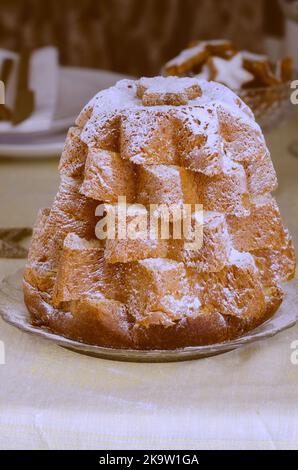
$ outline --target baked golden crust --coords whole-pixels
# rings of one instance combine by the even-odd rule
[[[284,228],[276,202],[270,193],[276,186],[276,176],[264,138],[249,109],[232,93],[220,85],[192,79],[174,79],[157,78],[139,81],[122,81],[112,88],[98,94],[79,116],[76,127],[70,129],[59,166],[61,177],[60,187],[51,209],[41,210],[37,219],[24,278],[24,299],[34,323],[76,340],[109,347],[151,349],[177,348],[228,341],[254,328],[272,316],[282,301],[282,292],[277,283],[291,279],[295,270],[295,256],[290,236]],[[135,203],[127,213],[125,221],[129,223],[151,204],[162,204],[167,208],[174,204],[180,209],[183,204],[203,205],[203,245],[190,249],[186,238],[176,239],[173,234],[173,219],[168,239],[121,238],[117,228],[114,239],[96,240],[97,217],[95,211],[99,203],[106,210],[116,207],[118,196],[125,196],[128,203]],[[194,212],[191,223],[199,218],[199,212]]]
[[[91,344],[96,344],[108,347],[113,347],[126,348],[132,346],[129,324],[126,318],[120,303],[115,302],[112,304],[106,301],[99,306],[96,302],[97,298],[93,303],[91,298],[86,299],[82,298],[76,302],[68,303],[62,308],[57,309],[52,305],[50,297],[34,287],[24,280],[23,286],[25,303],[31,315],[33,324],[48,328],[54,332],[73,339]],[[111,316],[114,320],[118,311],[118,325],[115,321],[111,321]]]
[[[73,311],[56,309],[50,304],[50,299],[45,298],[40,291],[24,281],[23,286],[25,303],[31,315],[33,324],[45,327],[63,336],[87,343],[106,347],[146,349],[173,349],[185,347],[212,344],[232,340],[255,328],[274,315],[282,301],[282,291],[275,286],[267,300],[266,309],[256,315],[244,321],[236,317],[225,317],[216,311],[209,311],[203,312],[195,318],[185,317],[178,323],[167,327],[157,324],[132,326],[128,318],[123,319],[121,324],[111,324],[111,317],[102,319],[98,314],[99,310],[90,305],[90,299],[85,303],[84,299],[70,307]],[[109,314],[111,309],[109,305]]]

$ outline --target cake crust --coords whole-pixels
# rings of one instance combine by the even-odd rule
[[[59,167],[61,179],[59,189],[51,208],[40,210],[35,226],[27,265],[24,276],[24,299],[33,323],[78,341],[113,348],[154,349],[174,349],[229,341],[255,328],[273,315],[282,302],[283,293],[278,284],[292,278],[295,270],[295,255],[290,235],[284,227],[277,204],[270,192],[276,188],[276,176],[262,132],[249,109],[237,96],[222,85],[192,78],[156,77],[137,81],[125,80],[95,96],[80,114],[74,127],[69,130]],[[131,239],[122,239],[118,228],[113,239],[98,240],[96,230],[99,219],[96,208],[99,204],[105,211],[118,205],[117,199],[123,195],[133,209],[125,218],[125,224],[130,223],[152,204],[162,204],[164,208],[195,206],[190,224],[199,219],[199,207],[203,206],[203,245],[190,250],[184,231],[180,240],[174,236],[174,211],[169,213],[170,230],[167,239],[141,239],[139,235]]]
[[[283,297],[281,289],[277,287],[270,294],[266,308],[255,316],[244,322],[236,318],[226,318],[217,312],[206,312],[195,318],[185,318],[177,324],[167,327],[162,325],[140,326],[134,327],[126,320],[116,328],[107,327],[99,317],[94,318],[94,309],[82,300],[75,310],[76,314],[65,309],[55,309],[50,302],[50,298],[42,295],[41,291],[24,280],[23,285],[25,303],[31,315],[31,320],[34,325],[48,328],[54,332],[75,340],[84,342],[88,344],[99,345],[104,347],[141,349],[145,350],[168,349],[176,349],[191,346],[198,346],[219,343],[234,339],[257,327],[272,317],[282,303]]]

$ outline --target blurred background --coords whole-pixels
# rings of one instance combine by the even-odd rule
[[[173,57],[193,39],[229,38],[233,40],[239,48],[258,52],[267,50],[273,58],[290,48],[291,39],[286,36],[291,33],[294,44],[297,40],[294,28],[285,21],[277,0],[83,0],[47,0],[46,2],[38,0],[0,0],[0,47],[17,51],[26,46],[35,48],[47,45],[53,45],[58,47],[61,64],[104,69],[134,75],[152,75],[158,73],[164,62]]]

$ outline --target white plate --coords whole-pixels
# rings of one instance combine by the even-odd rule
[[[0,134],[0,156],[33,158],[55,156],[59,155],[62,151],[67,129],[72,125],[83,106],[99,91],[114,85],[119,80],[130,77],[107,71],[92,69],[86,69],[71,67],[60,67],[59,88],[57,103],[57,107],[53,123],[50,129],[42,132],[18,133],[12,132],[10,133]]]
[[[114,360],[140,362],[168,362],[189,360],[213,356],[231,351],[253,342],[270,338],[282,331],[295,325],[298,320],[298,280],[296,279],[283,285],[285,293],[285,297],[284,301],[279,309],[272,318],[264,323],[254,330],[249,332],[243,336],[231,341],[204,346],[199,346],[189,347],[173,350],[149,350],[117,349],[97,346],[76,341],[59,335],[54,333],[49,330],[32,325],[30,321],[30,317],[23,300],[22,281],[22,269],[14,274],[4,279],[0,285],[0,315],[5,321],[21,330],[31,334],[45,339],[75,352],[96,357]]]
[[[31,137],[25,136],[22,137],[18,136],[11,136],[3,138],[0,135],[0,157],[15,158],[44,158],[53,156],[56,157],[60,155],[63,149],[66,133],[66,132],[58,134],[40,135]]]

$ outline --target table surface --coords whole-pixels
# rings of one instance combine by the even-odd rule
[[[298,339],[298,326],[267,340],[253,344],[217,357],[182,363],[158,364],[140,364],[115,362],[83,356],[19,331],[0,320],[0,345],[5,346],[5,363],[0,366],[0,449],[53,449],[179,449],[298,449],[298,366],[291,362],[291,343]],[[58,185],[57,160],[23,161],[0,159],[0,227],[33,225],[38,208],[50,205]],[[280,185],[276,195],[286,223],[298,249],[298,160],[287,152],[288,143],[297,137],[298,119],[294,118],[284,127],[269,134],[267,140],[278,175]],[[0,278],[23,266],[25,261],[0,259]]]

